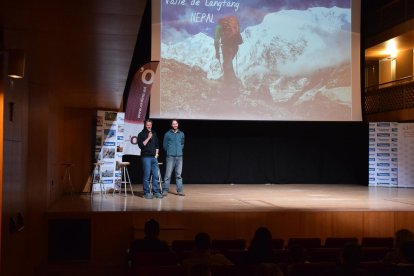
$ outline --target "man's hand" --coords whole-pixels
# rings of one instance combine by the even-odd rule
[[[144,146],[146,146],[148,144],[152,137],[152,132],[149,132],[147,137],[143,142]]]

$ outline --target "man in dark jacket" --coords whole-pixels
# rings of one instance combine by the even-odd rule
[[[144,129],[139,133],[138,138],[138,145],[141,150],[141,156],[143,171],[143,182],[144,198],[149,199],[153,198],[150,188],[150,178],[152,173],[152,190],[156,198],[162,198],[161,192],[159,186],[159,173],[158,160],[159,144],[158,139],[156,133],[152,131],[152,120],[146,120]]]

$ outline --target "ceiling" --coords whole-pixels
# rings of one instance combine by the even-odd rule
[[[0,15],[3,22],[4,34],[4,48],[9,49],[25,49],[26,55],[26,77],[29,83],[35,83],[46,87],[60,99],[64,106],[81,108],[108,109],[116,110],[120,108],[130,65],[146,1],[140,0],[2,0],[3,7]],[[391,56],[387,50],[390,40],[383,42],[366,49],[365,56],[367,60],[379,60]],[[414,48],[414,30],[392,39],[398,51]]]
[[[395,37],[373,46],[365,50],[365,60],[380,60],[385,58],[389,58],[391,55],[392,49],[394,49],[396,55],[398,55],[398,52],[411,49],[414,49],[414,31],[410,31]]]
[[[132,0],[51,0],[32,1],[28,0],[4,0],[4,48],[9,49],[25,49],[26,55],[26,74],[28,82],[39,84],[46,87],[51,92],[56,94],[64,105],[69,107],[119,109],[121,102],[138,32],[146,1]]]

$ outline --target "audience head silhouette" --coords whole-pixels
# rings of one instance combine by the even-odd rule
[[[195,248],[197,251],[204,252],[209,251],[211,246],[211,241],[210,237],[207,233],[201,232],[202,233],[198,233],[195,237]]]
[[[158,238],[160,230],[160,226],[158,222],[154,219],[151,219],[146,222],[144,227],[145,237],[148,238]]]
[[[254,236],[248,249],[247,262],[250,263],[273,262],[275,255],[272,246],[272,235],[268,228],[264,227],[259,227],[255,232]]]
[[[414,233],[407,229],[401,229],[397,231],[396,231],[395,235],[394,244],[396,249],[400,249],[403,243],[404,243],[407,241],[413,241],[414,239]]]
[[[342,263],[347,266],[354,267],[355,267],[360,264],[361,256],[361,246],[356,243],[347,243],[344,247],[342,251],[341,258]]]
[[[264,227],[259,227],[256,231],[253,240],[254,243],[269,246],[271,246],[272,235],[268,228]]]
[[[264,250],[271,250],[272,248],[272,235],[268,228],[264,227],[259,227],[256,231],[254,236],[251,242],[250,249],[253,250],[263,251]]]

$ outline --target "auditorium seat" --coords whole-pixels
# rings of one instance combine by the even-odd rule
[[[212,240],[211,245],[211,249],[217,251],[223,252],[227,250],[244,250],[246,247],[246,241],[243,239],[222,239],[220,240]]]
[[[389,251],[390,250],[386,247],[363,247],[361,250],[361,261],[366,262],[379,261],[383,260]]]
[[[257,264],[243,265],[239,267],[240,272],[239,273],[240,276],[268,275],[275,275],[274,273],[261,271],[261,265],[266,265],[266,263],[262,263],[264,264]],[[284,274],[282,275],[288,275],[284,273],[286,269],[286,265],[284,264],[273,264],[276,266],[275,269],[280,269]]]
[[[329,248],[342,248],[348,243],[358,243],[358,239],[354,237],[327,237],[325,241],[324,247]]]
[[[172,250],[177,253],[185,251],[191,251],[194,247],[194,240],[173,240],[171,246]]]
[[[396,267],[395,265],[396,272],[397,270],[397,275],[402,276],[410,276],[414,275],[414,265],[397,265]]]
[[[338,261],[341,252],[341,248],[313,248],[308,250],[308,260],[311,262],[334,262]]]
[[[240,275],[238,266],[233,266],[214,266],[210,267],[212,274],[210,275],[215,276],[238,276]]]
[[[184,276],[188,274],[184,267],[171,265],[172,266],[143,266],[130,270],[127,276]],[[212,273],[211,276],[239,276],[240,274],[238,266],[211,266],[210,269]]]
[[[363,237],[361,242],[361,246],[364,247],[385,247],[390,249],[393,247],[394,239],[391,237]]]
[[[361,263],[360,263],[359,267],[367,272],[367,276],[392,276],[397,275],[396,272],[397,272],[396,268],[392,265],[385,264],[382,262],[363,262]]]
[[[242,265],[245,260],[246,256],[246,251],[244,250],[225,250],[227,251],[223,252],[224,256],[230,260],[233,264],[238,265]]]
[[[272,248],[275,249],[283,249],[284,244],[284,240],[282,239],[272,239]]]
[[[322,276],[331,275],[329,272],[333,271],[335,268],[335,263],[331,262],[324,262],[320,263],[310,263],[296,264],[291,266],[290,269],[289,276],[300,276],[307,275],[318,276]]]
[[[321,246],[321,239],[319,238],[289,238],[288,241],[288,248],[292,246],[299,246],[305,249],[316,248],[322,247]]]
[[[182,266],[171,265],[169,266],[141,266],[133,269],[129,271],[128,276],[141,276],[145,275],[152,276],[179,276],[186,275],[186,273]]]
[[[177,253],[173,252],[137,252],[133,260],[132,259],[132,263],[134,267],[141,266],[166,266],[177,265],[178,261]]]
[[[277,249],[279,250],[274,250],[275,254],[275,258],[277,263],[289,263],[291,262],[291,258],[290,253],[288,250],[282,249]]]

